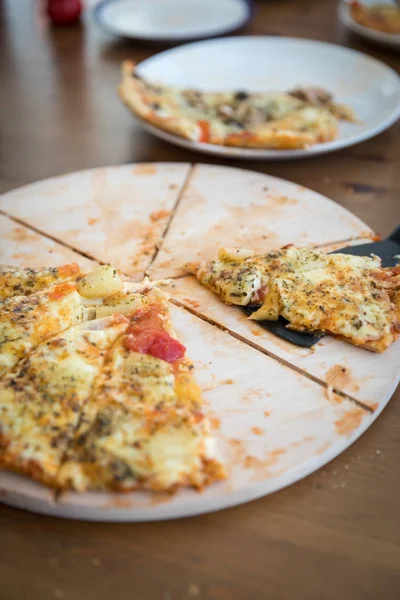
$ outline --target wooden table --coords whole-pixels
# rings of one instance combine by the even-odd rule
[[[357,443],[327,467],[288,489],[249,504],[211,515],[172,522],[145,524],[102,524],[70,522],[26,513],[2,505],[0,509],[0,600],[92,599],[175,600],[203,598],[207,600],[272,600],[369,599],[394,600],[400,598],[400,526],[399,507],[400,485],[399,449],[400,429],[400,396],[398,392],[375,424]],[[219,161],[171,146],[143,132],[116,98],[115,89],[119,79],[119,63],[127,57],[140,61],[158,50],[112,39],[88,21],[85,26],[69,29],[51,29],[39,12],[40,3],[27,0],[0,0],[1,128],[0,192],[41,178],[88,167],[137,161],[198,161],[234,164],[286,178],[325,194],[351,210],[385,236],[400,221],[400,180],[395,160],[399,153],[399,127],[394,127],[378,137],[352,148],[320,157],[281,163],[248,163]],[[246,34],[270,34],[306,37],[347,44],[383,60],[393,67],[400,67],[398,56],[368,45],[346,33],[336,20],[336,0],[267,0],[256,2],[254,20],[246,29]]]

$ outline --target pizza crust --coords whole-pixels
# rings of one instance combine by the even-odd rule
[[[182,117],[173,117],[163,118],[157,115],[155,111],[151,109],[152,97],[142,80],[133,76],[135,72],[135,63],[129,61],[125,61],[122,67],[123,81],[118,90],[119,96],[126,105],[133,113],[152,124],[177,135],[193,141],[198,141],[200,134],[199,127],[191,121]]]
[[[393,6],[389,4],[379,4],[367,6],[357,1],[353,1],[350,5],[350,15],[356,22],[363,26],[376,31],[392,35],[396,35],[400,34],[400,10],[397,6]]]

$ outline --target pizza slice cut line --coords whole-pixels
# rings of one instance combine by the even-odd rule
[[[72,327],[40,345],[13,371],[5,376],[0,383],[0,445],[1,449],[0,466],[6,469],[21,473],[49,486],[55,486],[55,478],[63,453],[76,426],[84,406],[89,400],[94,383],[102,368],[105,352],[109,346],[126,327],[127,319],[119,314],[94,321],[89,321]]]
[[[74,283],[68,281],[26,296],[16,296],[8,298],[0,302],[0,377],[13,367],[30,352],[47,339],[64,330],[84,320],[85,309]]]

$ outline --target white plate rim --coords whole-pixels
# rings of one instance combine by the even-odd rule
[[[393,109],[380,124],[368,130],[344,139],[339,138],[330,142],[315,145],[308,149],[282,150],[239,148],[191,141],[168,132],[151,124],[134,114],[140,124],[152,134],[166,141],[193,151],[235,159],[256,160],[275,160],[305,158],[324,154],[360,143],[378,135],[393,125],[400,118],[400,101],[397,110]],[[267,36],[251,36],[251,40],[260,39],[271,41],[283,41],[293,43],[309,44],[326,47],[345,52],[376,63],[390,75],[398,80],[398,91],[400,100],[400,78],[396,71],[381,61],[375,58],[353,49],[322,41],[295,37]],[[243,40],[248,41],[249,36],[230,36],[222,38],[192,42],[181,46],[168,49],[142,61],[137,68],[138,72],[145,75],[146,68],[153,62],[159,60],[160,56],[171,55],[185,48],[216,43],[230,43],[232,39],[239,43]]]
[[[104,17],[104,11],[110,3],[116,2],[114,0],[102,0],[92,9],[92,16],[94,21],[106,32],[114,36],[125,39],[141,41],[153,44],[153,45],[166,44],[173,42],[181,43],[192,42],[198,40],[207,40],[219,36],[223,36],[236,31],[244,27],[249,21],[253,14],[252,0],[241,0],[243,4],[247,9],[247,13],[242,20],[233,26],[222,27],[218,29],[207,30],[202,34],[165,35],[154,37],[154,34],[150,35],[130,34],[124,33],[111,25]]]

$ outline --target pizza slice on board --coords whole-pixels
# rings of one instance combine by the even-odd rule
[[[177,340],[169,318],[168,306],[163,294],[154,289],[136,299],[140,306],[129,315],[130,325],[108,353],[105,366],[90,402],[86,404],[80,423],[57,478],[60,489],[73,489],[78,491],[110,489],[121,491],[143,489],[155,491],[172,491],[181,486],[192,486],[199,488],[225,477],[224,469],[216,456],[215,443],[210,433],[210,426],[202,410],[201,394],[192,374],[193,367],[185,355],[185,347]]]
[[[26,296],[40,291],[57,284],[68,281],[75,281],[84,274],[77,263],[72,263],[56,267],[49,267],[38,269],[34,269],[27,267],[17,267],[13,265],[0,265],[0,301],[9,298],[17,296]]]
[[[53,485],[63,455],[78,423],[82,409],[90,397],[94,382],[98,379],[103,363],[105,352],[127,325],[127,320],[119,315],[85,322],[71,328],[37,347],[19,367],[3,378],[0,384],[0,467],[25,474],[45,484]]]
[[[290,246],[261,255],[242,249],[222,248],[214,260],[189,266],[201,283],[216,293],[225,303],[241,306],[253,306],[259,308],[248,317],[257,321],[269,320],[274,322],[281,316],[288,320],[288,328],[298,331],[330,333],[353,344],[375,352],[382,352],[397,339],[400,324],[397,320],[394,303],[394,293],[400,285],[398,268],[381,268],[381,258],[376,256],[366,257],[338,253],[330,254],[315,250]]]

